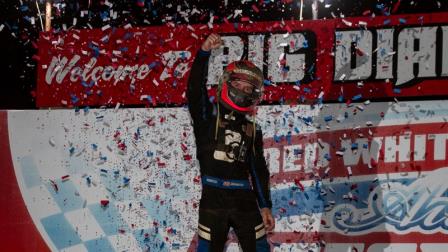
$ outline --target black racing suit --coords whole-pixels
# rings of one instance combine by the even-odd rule
[[[272,208],[269,184],[269,173],[263,153],[262,131],[258,129],[254,132],[254,124],[243,114],[233,112],[222,105],[214,104],[210,101],[207,93],[206,82],[210,53],[199,50],[192,66],[189,76],[187,94],[189,109],[193,122],[197,151],[203,185],[199,211],[199,225],[198,229],[199,239],[198,251],[223,251],[230,226],[233,228],[244,252],[269,250],[264,227],[259,208]],[[237,185],[246,184],[250,187],[242,188]],[[211,183],[205,183],[208,181],[217,182],[221,186]],[[204,178],[209,179],[204,183]]]

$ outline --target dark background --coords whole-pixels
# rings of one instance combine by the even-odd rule
[[[121,0],[117,1],[109,0],[113,5],[110,9],[107,1],[89,0],[76,1],[69,0],[67,1],[53,1],[52,11],[53,15],[52,26],[55,30],[61,29],[63,24],[69,27],[79,29],[100,28],[107,24],[117,27],[123,26],[129,23],[134,27],[141,26],[162,25],[169,19],[179,24],[189,24],[208,23],[211,14],[218,17],[213,23],[222,23],[223,18],[233,14],[235,10],[239,9],[243,10],[243,16],[248,16],[254,21],[282,20],[299,19],[300,5],[300,0],[250,1],[236,1],[228,0],[226,5],[224,1],[215,0],[153,1],[141,0],[125,1]],[[0,81],[0,109],[36,109],[34,94],[36,86],[36,70],[37,62],[33,57],[37,52],[36,39],[41,28],[36,5],[36,1],[18,0],[20,1],[8,1],[1,4],[0,13],[0,25],[4,26],[0,34],[1,52]],[[448,1],[424,0],[391,0],[387,1],[379,0],[324,0],[318,4],[318,19],[329,19],[337,17],[344,17],[418,13],[426,13],[448,11]],[[303,19],[312,19],[311,0],[304,0]],[[190,13],[194,7],[202,14],[186,15],[187,19],[177,12],[179,8]],[[37,0],[41,13],[45,14],[45,0]],[[119,14],[117,18],[107,20],[111,9]],[[88,14],[81,17],[81,11],[89,10]],[[255,4],[259,10],[258,14],[251,6]],[[30,18],[35,17],[35,24],[31,25]],[[77,20],[76,26],[72,27],[74,16]],[[45,25],[44,14],[42,18]]]

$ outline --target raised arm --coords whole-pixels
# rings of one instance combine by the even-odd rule
[[[209,35],[202,45],[200,50],[197,53],[191,68],[188,80],[187,95],[189,110],[193,120],[193,123],[196,124],[205,121],[209,119],[212,112],[212,105],[208,97],[206,85],[207,76],[208,68],[208,61],[210,56],[211,50],[219,47],[222,43],[221,39],[219,35],[214,33]]]

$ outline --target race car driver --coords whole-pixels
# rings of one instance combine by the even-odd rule
[[[230,227],[232,227],[244,252],[259,252],[270,251],[270,247],[267,241],[267,232],[272,231],[276,225],[271,211],[272,205],[269,184],[269,173],[263,153],[262,133],[255,121],[255,110],[262,97],[263,91],[263,76],[262,71],[249,61],[243,60],[233,62],[227,65],[219,81],[217,92],[217,103],[209,98],[206,87],[208,68],[208,63],[212,50],[224,45],[221,38],[218,34],[213,33],[206,38],[196,56],[193,63],[188,80],[187,95],[189,110],[192,119],[202,184],[202,191],[199,209],[198,235],[199,239],[197,251],[223,251]]]

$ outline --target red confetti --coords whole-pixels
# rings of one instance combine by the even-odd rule
[[[199,174],[198,176],[197,176],[193,178],[193,182],[197,184],[201,181]]]
[[[356,48],[356,54],[359,56],[363,56],[364,54],[364,52],[358,48]]]
[[[370,10],[367,10],[363,12],[362,15],[365,16],[369,15],[371,12]]]
[[[303,193],[304,190],[304,186],[303,186],[298,178],[296,178],[295,177],[294,182],[299,188]]]
[[[253,3],[252,8],[253,10],[258,13],[259,11],[258,7],[254,4]]]
[[[349,98],[346,102],[346,106],[349,107],[351,105],[351,101]]]
[[[400,6],[401,0],[398,0],[395,4],[391,12],[394,13],[398,10],[399,6]]]
[[[102,207],[104,207],[108,206],[109,202],[109,200],[101,200],[100,203]]]

